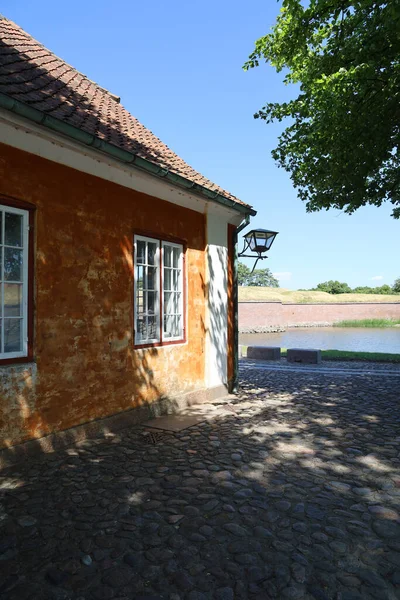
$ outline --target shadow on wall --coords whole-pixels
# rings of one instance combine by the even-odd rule
[[[354,597],[395,597],[398,580],[398,496],[392,493],[399,478],[395,442],[400,417],[396,390],[386,390],[370,378],[322,378],[316,383],[313,377],[301,374],[285,377],[252,369],[244,377],[239,397],[232,402],[234,412],[179,434],[165,436],[154,446],[148,447],[135,429],[85,442],[75,448],[3,471],[1,481],[6,551],[3,562],[4,572],[19,575],[6,578],[1,591],[7,599],[22,597],[27,580],[33,597],[54,597],[54,585],[62,583],[62,591],[99,596],[106,586],[123,583],[125,596],[182,593],[182,586],[190,582],[191,589],[212,591],[231,587],[236,597],[285,598],[303,597],[306,592],[314,598]],[[90,567],[75,560],[87,553],[92,557]]]
[[[109,299],[108,291],[104,286],[97,302],[98,308],[94,319],[92,313],[82,311],[81,319],[68,319],[71,324],[69,332],[70,345],[74,345],[73,354],[67,347],[60,366],[59,348],[51,354],[52,362],[43,364],[41,347],[37,349],[37,364],[0,366],[0,387],[1,391],[0,414],[0,447],[8,448],[32,438],[47,452],[53,451],[57,440],[50,434],[68,429],[64,422],[70,422],[69,427],[81,426],[75,431],[65,431],[64,436],[72,444],[91,435],[103,435],[109,432],[98,420],[115,413],[115,427],[121,427],[125,412],[134,407],[139,411],[137,418],[151,417],[170,403],[169,410],[173,409],[175,403],[164,397],[154,377],[154,361],[158,355],[158,349],[134,350],[132,343],[132,324],[129,317],[122,322],[125,332],[118,323],[117,307],[113,306]],[[128,286],[132,284],[133,271],[132,254],[132,243],[125,239],[120,244],[121,257],[127,278]],[[94,251],[89,254],[86,249],[88,256],[88,271],[92,262],[102,263],[97,267],[107,275],[118,264],[108,252],[103,257]],[[93,406],[102,380],[110,402],[97,406],[93,418]],[[69,394],[70,400],[66,415],[56,406],[59,394]],[[45,372],[47,378],[48,370],[50,375],[54,372],[59,373],[53,389],[47,382],[45,386],[41,383],[40,372]],[[41,323],[42,337],[47,344],[53,344],[54,333],[46,333],[51,327],[51,323]],[[90,339],[98,352],[94,358],[90,348],[80,344],[81,339]],[[66,314],[73,314],[73,309],[67,296],[63,301]],[[120,398],[114,385],[120,377],[126,380],[120,390]],[[104,372],[109,373],[109,381],[102,376]],[[150,406],[156,399],[160,399],[158,405]],[[130,390],[125,384],[129,378]],[[63,310],[60,299],[59,313]],[[15,453],[23,451],[15,447]],[[74,328],[79,322],[79,330]],[[47,359],[50,351],[47,347]]]
[[[63,436],[72,444],[89,436],[106,434],[111,424],[115,429],[156,416],[162,412],[175,412],[178,407],[177,401],[166,394],[166,390],[177,394],[193,390],[187,381],[182,381],[181,366],[187,368],[187,351],[178,353],[165,352],[160,356],[159,348],[133,349],[132,326],[133,275],[132,240],[125,236],[111,250],[107,247],[100,253],[96,237],[101,237],[101,229],[95,232],[96,245],[85,247],[85,268],[70,284],[80,301],[79,314],[74,309],[70,295],[57,295],[56,327],[51,318],[40,324],[40,345],[37,349],[37,363],[0,367],[0,447],[11,447],[33,438],[46,451],[52,451],[57,441],[51,433],[64,431]],[[206,292],[201,271],[197,271],[194,260],[190,276],[198,278],[194,294],[201,303],[201,294]],[[56,328],[59,313],[68,315],[63,321],[63,339],[69,341],[64,353],[60,351],[60,343]],[[77,291],[81,283],[88,284],[94,281],[96,286],[81,298]],[[121,300],[115,303],[113,294],[120,277],[122,285]],[[197,240],[190,247],[201,252],[201,261],[204,255],[204,240]],[[205,336],[199,324],[192,337],[200,336],[203,341]],[[113,416],[103,431],[100,419]],[[67,432],[68,428],[78,426],[78,430]],[[201,313],[198,318],[204,328]],[[203,367],[202,356],[198,362]],[[197,345],[201,349],[201,340]]]
[[[125,411],[136,405],[144,411],[156,411],[159,404],[174,409],[174,401],[164,396],[163,381],[156,379],[153,371],[158,352],[156,348],[138,351],[132,348],[131,297],[120,292],[120,298],[116,300],[115,286],[117,269],[132,275],[132,259],[128,252],[132,242],[113,232],[104,240],[102,227],[107,221],[107,214],[91,216],[77,211],[68,222],[69,228],[60,227],[52,239],[55,254],[50,258],[43,253],[37,257],[37,280],[50,273],[51,286],[41,300],[42,304],[61,289],[60,280],[65,279],[62,295],[57,295],[57,315],[53,320],[53,312],[40,322],[40,334],[37,338],[38,371],[35,364],[22,367],[5,367],[0,379],[3,392],[0,404],[0,428],[3,438],[0,445],[9,446],[23,441],[29,437],[40,438],[59,430],[116,413]],[[125,131],[120,128],[120,105],[110,98],[101,107],[77,93],[73,84],[65,83],[64,87],[30,58],[31,69],[19,70],[20,86],[28,85],[33,97],[23,96],[32,107],[41,106],[34,96],[46,90],[49,112],[57,118],[57,109],[52,105],[50,92],[57,92],[57,96],[68,105],[69,114],[63,111],[63,120],[152,161],[162,161],[158,151],[130,138],[125,132],[137,126],[135,119],[128,123]],[[80,231],[86,231],[88,243],[79,248],[79,258],[76,252],[75,224],[79,223]],[[60,350],[60,337],[54,323],[59,327],[62,320],[63,340],[69,340],[64,356]],[[162,163],[176,172],[175,155],[171,154],[171,161],[163,155]],[[170,367],[168,377],[179,383],[179,369]],[[204,250],[204,234],[194,241],[196,249]],[[59,219],[63,219],[64,206],[55,208]],[[122,253],[123,268],[115,250],[114,242]],[[96,115],[89,119],[83,110],[90,109]],[[43,233],[51,225],[41,223]],[[159,398],[161,403],[148,405]],[[52,444],[50,438],[46,438],[45,444]],[[1,40],[0,47],[9,48]],[[90,312],[89,303],[96,306]],[[65,318],[60,318],[65,306]],[[110,398],[109,405],[103,398]],[[103,395],[99,402],[100,390]],[[22,53],[21,58],[29,58]],[[0,90],[7,92],[6,86]]]
[[[0,384],[3,396],[0,411],[1,448],[6,450],[6,461],[13,462],[13,454],[17,460],[28,451],[38,454],[42,451],[46,453],[52,452],[67,445],[73,445],[93,436],[103,438],[126,427],[166,413],[175,413],[178,409],[177,401],[163,394],[157,385],[153,371],[152,359],[158,355],[157,347],[137,351],[129,349],[128,358],[133,375],[131,385],[133,390],[131,406],[126,406],[113,414],[106,411],[93,420],[84,416],[70,429],[63,428],[62,422],[58,428],[53,421],[49,423],[46,418],[46,411],[35,408],[37,390],[32,382],[36,376],[36,365],[9,368],[0,378]],[[83,403],[82,410],[86,409]],[[107,417],[106,423],[102,420]]]
[[[219,246],[213,246],[217,257],[217,265],[221,267],[217,273],[215,267],[215,256],[207,252],[208,272],[209,282],[207,284],[201,276],[205,300],[208,302],[208,322],[204,323],[202,318],[203,328],[208,339],[210,348],[210,354],[207,358],[206,371],[211,385],[227,384],[228,321],[227,306],[228,308],[227,295],[228,278],[227,273],[227,262],[228,258],[226,249]]]

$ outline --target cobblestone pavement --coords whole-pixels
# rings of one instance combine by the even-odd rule
[[[280,360],[262,361],[243,357],[240,364],[244,365],[248,363],[254,366],[256,365],[264,367],[267,366],[270,368],[284,368],[288,370],[307,370],[312,369],[318,371],[333,370],[336,372],[342,370],[349,371],[374,372],[379,372],[384,371],[388,373],[393,372],[400,376],[400,363],[363,361],[353,360],[348,361],[332,360],[323,359],[321,363],[317,364],[295,363],[288,363],[286,358],[282,357]]]
[[[399,378],[368,375],[345,377],[319,373],[281,372],[249,366],[243,373],[241,391],[222,416],[179,433],[160,436],[154,445],[146,443],[141,428],[131,429],[10,468],[0,473],[0,597],[4,600],[91,600],[157,598],[192,600],[250,598],[363,600],[400,598],[400,453]]]

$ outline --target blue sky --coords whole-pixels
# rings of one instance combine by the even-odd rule
[[[243,200],[253,205],[258,212],[251,225],[280,231],[264,265],[280,275],[281,286],[293,289],[311,287],[322,281],[334,279],[348,282],[351,286],[391,284],[400,274],[400,222],[390,218],[390,205],[379,208],[365,207],[351,217],[336,211],[307,214],[303,203],[297,198],[287,173],[277,167],[269,154],[276,144],[280,127],[252,119],[254,112],[267,102],[288,99],[293,92],[282,84],[282,76],[266,65],[246,73],[241,68],[252,49],[255,40],[269,30],[279,10],[279,4],[270,0],[255,0],[248,6],[236,0],[171,1],[135,2],[124,0],[114,3],[102,0],[69,0],[67,4],[46,0],[40,2],[3,0],[0,12],[16,22],[46,46],[96,82],[118,95],[129,111],[196,169]]]

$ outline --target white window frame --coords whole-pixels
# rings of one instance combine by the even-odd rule
[[[186,316],[184,311],[185,303],[184,295],[185,291],[184,278],[185,278],[184,267],[184,249],[183,244],[137,234],[134,234],[134,253],[133,267],[134,273],[134,309],[133,313],[134,325],[134,345],[138,347],[156,345],[167,345],[170,343],[184,343],[185,339],[185,322]],[[138,241],[157,243],[156,259],[157,273],[155,289],[156,295],[155,308],[157,328],[159,334],[157,338],[143,340],[139,338],[137,327],[137,319],[138,315],[137,304],[137,265],[137,245]],[[173,337],[164,337],[164,247],[178,248],[180,250],[178,267],[180,270],[180,297],[179,308],[181,316],[181,334]]]
[[[184,312],[184,302],[183,298],[184,292],[184,288],[183,283],[184,279],[183,266],[183,245],[176,243],[165,241],[161,241],[162,253],[161,267],[162,279],[162,319],[162,330],[163,342],[166,343],[174,341],[183,341],[185,333]],[[166,290],[164,288],[164,251],[165,247],[177,248],[180,252],[178,264],[178,268],[180,271],[180,288],[178,291],[180,294],[179,308],[181,317],[181,334],[177,336],[164,338],[164,294]]]
[[[148,345],[160,343],[160,303],[161,299],[160,280],[160,271],[161,267],[160,254],[160,240],[158,239],[148,237],[139,235],[135,235],[134,238],[134,319],[135,341],[135,345]],[[156,282],[154,291],[156,295],[154,308],[154,312],[156,317],[156,328],[159,333],[157,337],[144,340],[138,339],[137,324],[137,281],[136,270],[138,265],[137,262],[137,241],[143,241],[149,243],[155,243],[157,246],[155,262],[154,266],[157,268]],[[146,266],[148,266],[147,261],[147,252],[146,255]]]
[[[2,241],[1,245],[2,250],[1,269],[1,295],[0,299],[1,305],[1,328],[0,351],[0,360],[25,357],[28,357],[28,297],[29,283],[28,279],[29,275],[28,261],[29,257],[29,211],[6,205],[0,204],[0,210],[2,214]],[[4,278],[5,216],[5,212],[16,214],[22,216],[22,239],[23,247],[18,249],[22,250],[22,313],[21,317],[14,317],[21,320],[21,327],[22,347],[21,351],[13,352],[4,352],[4,335],[5,331],[4,322],[4,285],[5,283]]]

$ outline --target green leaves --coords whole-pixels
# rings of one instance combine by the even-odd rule
[[[392,291],[396,293],[400,293],[400,277],[394,281],[392,288]]]
[[[394,282],[392,287],[386,284],[377,287],[363,286],[358,286],[352,289],[350,287],[347,283],[331,280],[318,284],[316,288],[312,288],[312,291],[321,291],[333,294],[351,293],[370,294],[381,294],[386,295],[396,293],[400,293],[400,278]]]
[[[238,262],[238,285],[243,286],[271,287],[279,287],[279,282],[273,275],[269,268],[263,269],[255,269],[252,274],[251,271],[244,263]]]
[[[314,291],[321,291],[333,294],[351,293],[351,289],[347,283],[336,281],[331,280],[326,282],[318,284]]]
[[[254,68],[264,61],[274,66],[277,71],[286,70],[285,83],[300,83],[300,93],[292,101],[284,103],[268,103],[254,116],[267,122],[282,121],[289,118],[291,123],[281,135],[273,156],[280,166],[288,171],[301,199],[305,201],[308,212],[335,207],[349,213],[366,204],[380,205],[387,200],[393,204],[393,217],[400,218],[400,0],[393,0],[389,3],[370,0],[311,0],[306,8],[299,0],[283,0],[282,8],[272,32],[257,41],[254,50],[244,68]]]

